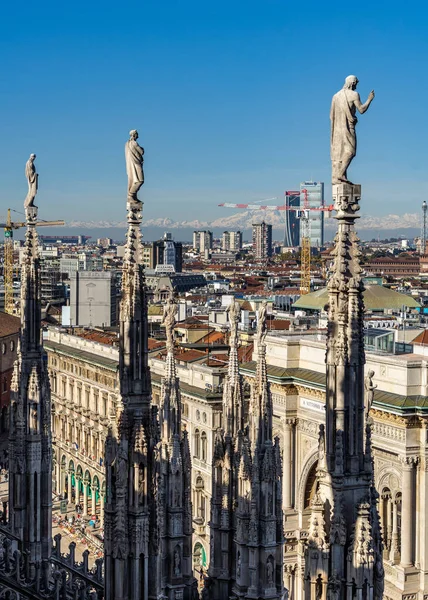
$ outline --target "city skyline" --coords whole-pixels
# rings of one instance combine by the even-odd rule
[[[216,205],[222,202],[249,202],[275,196],[282,202],[284,189],[293,189],[303,180],[330,181],[328,102],[350,71],[358,75],[363,99],[373,87],[377,96],[369,115],[359,124],[361,153],[357,158],[359,178],[366,183],[361,213],[374,215],[416,213],[428,189],[425,167],[424,81],[420,76],[428,52],[422,17],[427,11],[420,1],[403,13],[398,2],[389,3],[387,12],[379,3],[368,15],[340,12],[335,1],[322,6],[312,1],[303,8],[270,1],[261,10],[255,2],[201,6],[193,1],[179,7],[171,2],[116,8],[77,5],[72,12],[51,2],[27,7],[25,13],[10,5],[4,8],[1,44],[5,58],[5,91],[0,100],[3,117],[3,159],[0,166],[4,212],[7,205],[20,210],[27,188],[22,170],[30,152],[36,152],[40,181],[38,200],[42,218],[98,220],[100,202],[105,220],[120,221],[126,180],[123,147],[131,127],[139,129],[149,174],[144,189],[144,219],[166,218],[191,220],[196,214],[209,223],[228,214]],[[342,52],[348,44],[350,27],[355,33],[357,53]],[[326,200],[331,197],[331,187],[326,183]],[[136,34],[129,30],[136,23]]]

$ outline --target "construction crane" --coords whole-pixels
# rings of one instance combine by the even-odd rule
[[[4,229],[4,288],[5,292],[4,299],[4,311],[10,314],[13,314],[14,305],[13,298],[13,277],[14,273],[13,246],[13,231],[22,227],[26,227],[26,222],[13,222],[11,219],[11,209],[8,209],[6,223],[0,223],[0,227]],[[58,220],[54,221],[38,221],[36,226],[64,226],[65,222],[62,220]]]
[[[327,212],[329,217],[334,208],[333,204],[325,206],[311,207],[309,203],[308,192],[305,188],[300,191],[285,191],[285,204],[277,206],[268,205],[223,203],[218,205],[219,207],[239,209],[274,211],[295,211],[296,217],[300,219],[301,225],[300,232],[301,230],[301,270],[300,293],[303,295],[310,292],[311,253],[310,224],[310,214],[313,212]],[[301,199],[299,207],[289,205],[287,198],[292,196],[300,196]]]

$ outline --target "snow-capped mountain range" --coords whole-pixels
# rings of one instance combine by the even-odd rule
[[[198,229],[221,228],[228,230],[246,230],[251,229],[252,224],[264,220],[272,224],[274,229],[284,229],[284,213],[277,211],[256,212],[248,211],[243,211],[229,216],[219,218],[212,221],[192,220],[175,221],[169,218],[159,218],[143,220],[142,227],[157,227],[169,230],[187,228]],[[372,229],[385,230],[409,228],[419,228],[421,224],[421,215],[417,213],[406,213],[402,215],[391,214],[383,216],[373,216],[362,214],[358,224],[358,229]],[[91,229],[106,228],[127,228],[127,221],[79,221],[75,220],[66,223],[67,227]],[[325,218],[325,226],[332,229],[336,227],[336,220]]]

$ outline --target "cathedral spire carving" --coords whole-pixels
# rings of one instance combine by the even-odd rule
[[[135,195],[145,181],[142,174],[142,152],[133,133],[125,151],[128,174],[128,197],[127,208],[128,230],[122,277],[122,296],[120,306],[120,334],[119,357],[120,399],[116,421],[111,425],[106,442],[106,454],[107,501],[105,511],[105,600],[136,600],[158,598],[190,600],[193,583],[191,557],[190,455],[186,433],[181,432],[181,406],[173,352],[172,330],[175,320],[176,305],[171,301],[167,304],[165,315],[168,343],[166,375],[164,379],[160,419],[157,408],[152,406],[150,375],[148,364],[148,332],[147,299],[143,266],[141,264],[142,245],[141,241],[142,203]]]
[[[155,573],[157,568],[158,537],[156,531],[157,474],[156,451],[159,437],[156,414],[151,406],[150,372],[148,366],[148,339],[147,302],[144,273],[140,260],[141,254],[141,239],[142,203],[138,199],[128,198],[127,207],[128,231],[123,265],[120,310],[119,368],[120,388],[120,399],[116,423],[112,424],[106,442],[106,473],[108,491],[105,512],[105,600],[137,600],[148,597],[156,591],[156,578],[149,577],[149,573]]]
[[[322,518],[325,524],[327,537],[321,554],[312,541],[308,544],[306,556],[305,599],[312,600],[319,597],[343,598],[351,585],[363,597],[381,600],[383,585],[379,575],[382,562],[382,548],[377,503],[377,494],[374,488],[371,449],[371,429],[365,410],[364,366],[365,362],[363,320],[364,310],[362,272],[355,223],[358,216],[361,185],[346,183],[332,185],[338,228],[335,240],[333,272],[328,283],[329,299],[327,351],[326,356],[326,427],[320,432],[318,469],[317,473],[320,502],[312,504],[312,520],[320,521],[320,507],[324,506]],[[319,562],[322,553],[323,561]]]
[[[245,410],[236,410],[236,399],[243,396],[236,393],[240,370],[236,362],[236,338],[232,333],[229,368],[223,401],[226,432],[219,430],[216,437],[213,470],[213,488],[211,518],[211,540],[209,577],[207,591],[211,600],[218,600],[229,597],[280,600],[283,594],[283,554],[282,467],[278,440],[272,440],[272,399],[267,374],[265,346],[264,340],[266,333],[266,303],[259,309],[257,334],[258,356],[256,375],[251,395],[249,422],[243,425]],[[231,310],[231,327],[237,324],[238,312],[235,306]]]
[[[23,260],[21,274],[21,329],[17,360],[15,364],[11,390],[11,416],[9,442],[9,521],[12,534],[21,540],[24,548],[28,551],[29,575],[34,576],[36,568],[41,564],[43,570],[46,586],[50,567],[52,527],[52,453],[50,384],[47,369],[46,355],[42,345],[41,330],[40,267],[38,250],[37,221],[38,209],[31,203],[26,208],[26,230]]]

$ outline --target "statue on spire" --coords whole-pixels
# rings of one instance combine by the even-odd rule
[[[237,345],[238,337],[237,330],[240,317],[241,310],[240,305],[236,300],[233,300],[228,309],[230,325],[230,335],[229,344],[231,347]]]
[[[331,123],[331,149],[332,171],[332,184],[346,183],[351,184],[347,176],[347,170],[356,154],[357,146],[355,127],[358,121],[356,117],[356,110],[361,114],[366,112],[374,98],[375,94],[373,90],[370,93],[366,102],[362,105],[359,94],[356,89],[359,82],[357,76],[351,75],[346,78],[343,88],[333,96],[330,115]]]
[[[174,327],[176,323],[177,305],[171,293],[164,307],[164,311],[162,323],[165,327],[167,341],[166,346],[168,352],[173,350],[174,346],[174,340],[173,333]]]
[[[257,345],[259,349],[264,342],[267,332],[266,322],[267,310],[267,301],[263,301],[257,313],[257,331],[256,333]]]
[[[128,202],[133,203],[139,203],[140,201],[137,196],[137,193],[144,183],[144,173],[143,168],[144,158],[144,149],[140,147],[137,141],[139,136],[137,130],[131,130],[129,133],[130,137],[125,146],[125,151],[126,167],[128,178]]]
[[[25,169],[25,175],[27,179],[28,183],[28,192],[24,202],[24,208],[26,209],[31,207],[38,208],[34,205],[34,201],[38,190],[38,174],[36,170],[34,162],[36,158],[36,154],[32,153],[29,158],[26,164]]]

